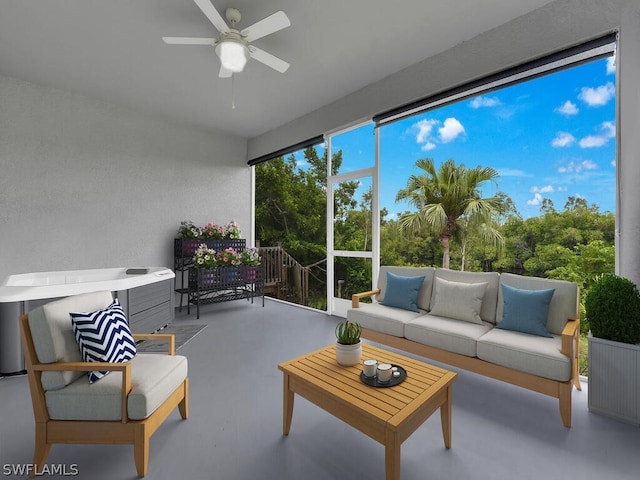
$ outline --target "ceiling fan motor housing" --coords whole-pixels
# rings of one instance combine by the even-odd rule
[[[225,16],[226,16],[228,22],[231,24],[232,28],[234,28],[236,24],[240,22],[241,18],[241,15],[240,11],[234,8],[227,8],[225,12]]]

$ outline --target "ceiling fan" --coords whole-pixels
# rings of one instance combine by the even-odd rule
[[[207,45],[214,46],[215,50],[221,61],[219,77],[224,78],[231,77],[233,73],[241,72],[249,58],[253,58],[281,73],[285,72],[289,67],[289,63],[251,44],[254,41],[292,25],[285,12],[279,11],[242,30],[238,30],[236,26],[241,20],[241,13],[236,8],[227,8],[225,12],[227,23],[209,0],[193,0],[220,33],[219,38],[166,37],[162,38],[165,43],[180,45]]]

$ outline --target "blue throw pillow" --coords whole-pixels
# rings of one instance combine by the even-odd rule
[[[70,313],[74,333],[85,362],[106,362],[121,363],[131,360],[136,354],[136,345],[129,328],[125,313],[120,305],[119,300],[115,299],[113,303],[105,309],[87,313]],[[93,383],[106,375],[109,371],[88,371],[89,382]]]
[[[549,305],[554,293],[555,289],[535,290],[526,290],[516,288],[501,284],[504,303],[502,320],[497,324],[497,328],[515,331],[540,336],[553,338],[546,328]]]
[[[383,300],[380,302],[382,305],[395,307],[416,312],[420,312],[417,306],[417,299],[419,291],[426,276],[402,276],[396,275],[387,271],[387,283]]]

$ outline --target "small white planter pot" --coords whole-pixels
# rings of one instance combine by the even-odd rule
[[[357,344],[351,345],[346,345],[340,344],[336,342],[335,349],[336,355],[336,359],[339,365],[346,366],[352,366],[357,365],[360,361],[362,353],[362,349],[361,342]]]

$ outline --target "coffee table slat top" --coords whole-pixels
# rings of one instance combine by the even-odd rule
[[[377,388],[365,384],[359,379],[363,363],[350,367],[338,366],[335,357],[335,346],[331,345],[280,364],[278,368],[293,377],[299,377],[323,390],[326,395],[330,395],[337,401],[343,401],[390,425],[399,424],[423,404],[431,396],[437,394],[456,378],[456,373],[392,352],[367,344],[362,344],[362,359],[374,358],[380,363],[391,363],[404,367],[407,372],[407,377],[400,385],[384,388]]]

